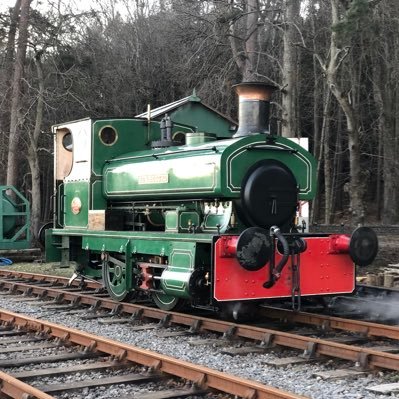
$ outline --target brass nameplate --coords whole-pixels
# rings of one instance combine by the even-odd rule
[[[167,174],[156,174],[152,175],[143,175],[138,177],[138,184],[141,185],[160,184],[164,184],[169,182],[169,175]]]

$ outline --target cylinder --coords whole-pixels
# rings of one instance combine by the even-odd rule
[[[333,253],[347,253],[349,252],[350,242],[350,237],[345,235],[331,235],[330,238],[330,252]]]
[[[278,88],[274,86],[258,82],[245,82],[233,86],[239,98],[239,126],[237,131],[233,137],[241,137],[256,134],[270,134],[269,125],[270,101],[271,94]]]
[[[189,283],[192,272],[190,271],[181,271],[181,272],[165,269],[161,275],[161,287],[164,292],[168,295],[186,299],[190,298],[189,289]]]
[[[238,236],[222,236],[223,249],[221,257],[226,258],[235,258],[237,254],[237,246]]]

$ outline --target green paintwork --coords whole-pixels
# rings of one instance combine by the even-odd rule
[[[148,124],[147,121],[131,119],[107,119],[103,120],[97,120],[93,122],[92,129],[92,175],[101,176],[103,167],[105,162],[121,154],[125,154],[131,151],[141,151],[151,148],[151,141],[160,140],[161,136],[159,122],[155,121]],[[117,131],[117,139],[114,145],[105,145],[100,139],[99,135],[102,129],[107,126],[111,126]],[[193,132],[193,128],[186,126],[181,126],[176,124],[172,132]]]
[[[82,227],[87,228],[88,222],[88,212],[90,204],[90,196],[89,189],[90,185],[89,181],[78,181],[76,182],[69,182],[65,183],[64,190],[64,202],[65,224],[65,228],[72,227]],[[76,201],[78,198],[81,203],[81,207],[80,210],[77,214],[73,213],[72,208],[73,201]]]
[[[25,197],[13,186],[0,186],[0,249],[25,249],[30,247],[30,211],[29,204]]]
[[[151,141],[160,139],[161,135],[159,121],[154,121],[149,124],[145,121],[132,119],[112,119],[96,120],[86,119],[90,128],[91,154],[89,173],[84,176],[80,174],[77,180],[66,178],[63,183],[57,183],[56,195],[57,209],[57,227],[87,227],[88,221],[88,210],[97,210],[106,209],[107,202],[102,193],[102,166],[110,159],[125,152],[143,150],[151,148]],[[117,139],[113,145],[104,144],[100,139],[100,132],[105,127],[113,127],[117,133]],[[86,138],[73,130],[74,124],[78,125],[81,121],[76,121],[66,125],[71,128],[75,147],[84,148],[88,144]],[[82,205],[81,211],[77,214],[73,214],[70,207],[74,197],[80,198]],[[176,124],[173,130],[185,133],[193,132],[193,128]]]
[[[189,232],[190,229],[200,225],[200,216],[197,212],[189,211],[184,211],[180,212],[178,231],[181,232]]]
[[[165,232],[177,233],[198,232],[198,228],[201,232],[208,233],[223,233],[227,230],[232,211],[232,202],[220,202],[218,207],[214,206],[214,202],[204,202],[202,207],[195,202],[191,203],[187,202],[185,206],[178,206],[178,202],[175,202],[176,209],[166,211],[164,220],[165,222]]]
[[[316,162],[312,155],[291,140],[279,137],[260,135],[247,137],[220,141],[190,146],[174,147],[124,154],[105,165],[103,174],[104,178],[104,195],[110,199],[152,199],[155,195],[158,200],[174,198],[218,198],[231,199],[240,197],[241,183],[249,168],[259,161],[267,159],[276,159],[285,164],[294,174],[299,186],[299,200],[311,200],[316,192]],[[272,140],[266,143],[266,139]]]
[[[156,296],[155,302],[166,308],[175,306],[177,299],[190,299],[189,282],[205,281],[204,290],[197,295],[208,295],[212,278],[211,257],[214,235],[227,232],[234,210],[235,200],[240,198],[242,182],[251,167],[266,159],[278,160],[290,169],[299,184],[299,200],[311,200],[316,192],[316,162],[308,152],[289,139],[261,134],[232,139],[234,123],[202,103],[195,95],[159,109],[158,115],[149,122],[144,119],[108,119],[79,121],[65,125],[73,134],[74,158],[71,174],[56,183],[56,214],[58,218],[57,228],[46,232],[46,260],[59,261],[64,265],[76,262],[78,271],[87,277],[102,279],[101,259],[114,259],[108,270],[109,288],[120,299],[128,292],[136,289],[144,272],[136,263],[163,263],[158,267],[148,267],[157,278],[153,280],[150,294]],[[107,210],[108,217],[121,222],[122,228],[151,229],[161,231],[96,231],[88,229],[89,210]],[[161,139],[160,121],[167,111],[174,123],[173,138],[187,144],[168,148],[152,149],[151,142]],[[101,130],[107,127],[114,129],[117,137],[114,143],[104,143],[100,138]],[[241,227],[236,220],[232,225],[239,234]],[[161,226],[165,221],[165,232]]]
[[[16,210],[13,205],[7,197],[3,196],[4,197],[0,198],[1,202],[0,207],[2,218],[2,227],[3,235],[6,235],[12,232],[12,231],[15,227],[17,222],[16,217],[12,216],[12,215]]]
[[[221,180],[226,184],[223,188],[226,196],[239,193],[241,189],[241,183],[249,168],[258,162],[269,159],[280,161],[288,167],[294,175],[299,187],[299,200],[310,200],[314,198],[316,194],[316,178],[317,166],[315,158],[301,146],[286,138],[260,135],[253,135],[255,136],[246,137],[232,144],[227,150],[223,152],[221,175]]]
[[[161,233],[157,232],[129,232],[125,231],[121,232],[99,231],[70,230],[66,231],[60,230],[53,230],[53,234],[58,235],[78,235],[82,237],[82,249],[101,252],[103,251],[125,253],[125,247],[129,241],[132,254],[144,254],[160,256],[169,256],[174,247],[175,243],[183,243],[187,242],[192,244],[198,242],[205,242],[210,243],[212,240],[212,235],[208,234]]]
[[[237,124],[237,123],[204,103],[202,101],[194,92],[192,95],[180,100],[151,110],[152,119],[159,120],[164,117],[166,112],[168,114],[174,123],[192,126],[199,132],[214,133],[219,139],[224,138],[229,138],[234,134]],[[137,115],[142,118],[147,118],[147,113]]]
[[[127,199],[132,198],[151,198],[156,194],[158,199],[169,198],[184,198],[216,196],[221,195],[219,173],[220,153],[215,153],[209,145],[204,145],[205,148],[199,151],[191,151],[186,147],[172,147],[166,150],[155,150],[132,153],[114,160],[104,167],[104,193],[107,198]],[[194,145],[191,149],[198,149]],[[154,155],[159,157],[154,160]]]
[[[61,261],[62,253],[61,246],[62,248],[62,236],[54,236],[53,234],[53,230],[48,228],[45,232],[45,261],[48,262],[57,262]]]
[[[183,298],[189,298],[188,285],[188,280],[195,266],[196,250],[199,241],[210,244],[213,236],[206,234],[178,234],[162,233],[161,237],[154,232],[120,232],[76,230],[53,229],[46,234],[47,244],[49,248],[48,256],[53,255],[49,260],[57,260],[57,246],[53,243],[58,242],[59,250],[65,238],[77,236],[82,238],[80,255],[82,259],[87,252],[98,253],[102,252],[127,254],[125,275],[130,277],[126,281],[126,289],[134,289],[131,277],[136,254],[158,256],[165,256],[170,260],[167,272],[161,280],[161,286],[167,294]],[[95,277],[95,271],[85,266],[83,274]],[[100,277],[98,272],[96,277]],[[70,259],[76,261],[78,259]]]
[[[202,243],[211,244],[213,235],[211,234],[168,233],[131,231],[97,231],[73,228],[68,229],[51,229],[53,237],[60,237],[65,236],[82,238],[82,249],[96,251],[107,251],[124,253],[127,243],[130,242],[132,254],[141,253],[163,256],[171,253],[173,243],[178,243],[184,246],[187,242],[189,246],[198,243]]]
[[[101,179],[97,179],[92,182],[91,187],[91,196],[90,209],[98,210],[102,209],[106,209],[107,205],[107,201],[106,200],[102,194],[102,181]]]
[[[234,134],[234,130],[231,130],[231,127],[236,127],[233,121],[229,120],[207,106],[197,102],[192,102],[185,105],[170,114],[171,119],[176,122],[188,124],[196,127],[196,130],[200,132],[215,133],[220,138],[229,138]]]
[[[196,245],[195,241],[191,243],[181,243],[174,245],[169,257],[169,268],[162,273],[161,284],[162,289],[168,294],[183,298],[188,298],[190,297],[188,284],[191,274],[194,269],[194,265]]]
[[[169,211],[165,211],[165,231],[170,232],[188,232],[195,226],[199,226],[201,221],[200,220],[200,216],[197,211],[192,211],[181,209],[183,210]]]

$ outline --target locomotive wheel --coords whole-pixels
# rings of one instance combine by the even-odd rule
[[[38,237],[38,241],[39,245],[43,248],[45,248],[45,234],[46,230],[54,227],[54,226],[53,222],[49,222],[42,225],[39,230]]]
[[[152,298],[157,307],[163,310],[169,311],[173,309],[173,310],[178,311],[182,309],[186,304],[186,301],[180,298],[179,298],[165,294],[156,293],[152,293]]]
[[[134,297],[134,291],[128,291],[126,287],[126,266],[123,262],[109,256],[108,259],[104,260],[103,265],[102,271],[103,283],[112,299],[119,301],[128,301]]]

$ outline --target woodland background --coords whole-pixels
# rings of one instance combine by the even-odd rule
[[[311,150],[319,161],[319,197],[312,205],[312,221],[320,223],[370,223],[397,224],[399,220],[398,148],[399,124],[399,4],[397,0],[124,0],[92,0],[89,10],[81,11],[66,0],[48,1],[41,4],[35,0],[16,0],[14,5],[0,14],[0,184],[13,184],[29,197],[32,205],[32,228],[35,235],[40,223],[51,219],[52,171],[53,166],[51,125],[84,117],[133,116],[145,110],[148,103],[154,108],[191,94],[194,88],[204,102],[236,120],[237,100],[230,86],[241,81],[263,81],[279,87],[273,98],[271,130],[286,137],[309,137]]]

